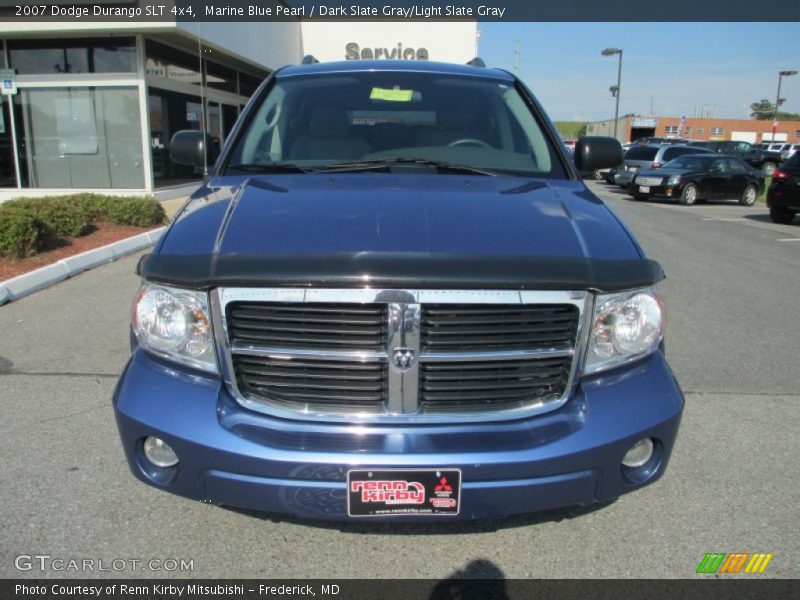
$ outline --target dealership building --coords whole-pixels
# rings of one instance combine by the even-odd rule
[[[169,157],[169,141],[175,132],[186,129],[208,130],[218,145],[223,144],[241,110],[264,78],[283,65],[299,63],[304,55],[312,54],[322,61],[372,58],[466,62],[475,55],[477,30],[476,22],[443,23],[368,23],[248,22],[56,23],[41,21],[0,23],[5,88],[0,116],[0,202],[19,195],[54,195],[77,190],[121,194],[184,192],[202,176],[194,168],[173,163]]]
[[[617,120],[617,138],[622,142],[630,142],[645,137],[654,137],[679,138],[695,140],[729,140],[756,143],[773,141],[773,122],[772,120],[738,119],[650,116],[638,116],[628,115]],[[774,141],[781,142],[800,143],[800,121],[780,121],[777,126]],[[587,123],[586,135],[599,135],[614,136],[614,119]]]

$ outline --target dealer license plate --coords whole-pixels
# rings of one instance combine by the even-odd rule
[[[367,469],[355,469],[347,472],[348,504],[348,515],[355,517],[372,517],[406,515],[459,515],[460,509],[461,470],[457,469],[418,469],[414,470],[390,469],[373,470]]]
[[[639,186],[639,192],[642,193],[649,193],[650,191],[650,187],[648,186]]]

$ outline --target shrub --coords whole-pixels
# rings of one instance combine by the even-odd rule
[[[46,225],[56,237],[79,237],[89,232],[93,219],[89,212],[81,205],[68,203],[57,197],[48,197],[44,198],[27,198],[11,201],[7,205],[7,210],[16,210],[26,212]]]
[[[0,253],[21,257],[30,256],[41,250],[43,246],[54,238],[78,237],[89,232],[93,222],[107,220],[116,224],[148,227],[162,224],[167,219],[163,208],[154,198],[136,197],[119,197],[85,193],[75,195],[34,198],[30,197],[13,200],[0,204]]]
[[[0,212],[0,255],[6,255],[18,258],[24,258],[36,254],[50,237],[47,227],[40,221],[24,210],[5,209]]]
[[[132,225],[142,227],[157,225],[163,223],[166,217],[163,207],[154,199],[130,198],[118,198],[106,203],[106,216],[112,223]]]

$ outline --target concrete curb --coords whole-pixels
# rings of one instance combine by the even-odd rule
[[[32,293],[62,281],[85,271],[102,265],[153,245],[160,237],[166,227],[157,229],[128,238],[63,259],[55,263],[4,281],[0,283],[0,305],[13,300],[17,300]]]

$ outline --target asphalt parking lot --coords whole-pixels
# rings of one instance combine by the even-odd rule
[[[337,525],[301,522],[210,506],[165,494],[132,479],[118,441],[110,399],[116,379],[128,356],[128,310],[138,282],[134,272],[137,256],[121,260],[0,308],[0,469],[4,485],[0,486],[0,577],[93,576],[88,572],[18,571],[14,565],[16,555],[44,554],[60,558],[193,560],[192,572],[126,570],[94,574],[108,576],[445,578],[458,574],[507,577],[692,577],[705,552],[769,552],[775,555],[763,577],[799,577],[800,464],[799,460],[800,344],[800,219],[788,227],[770,223],[763,204],[751,208],[718,204],[684,207],[665,203],[633,202],[611,185],[588,183],[626,221],[650,256],[662,262],[668,277],[662,286],[668,309],[667,352],[688,401],[675,452],[666,476],[654,485],[601,508],[550,512],[489,523],[386,526],[364,523]]]

